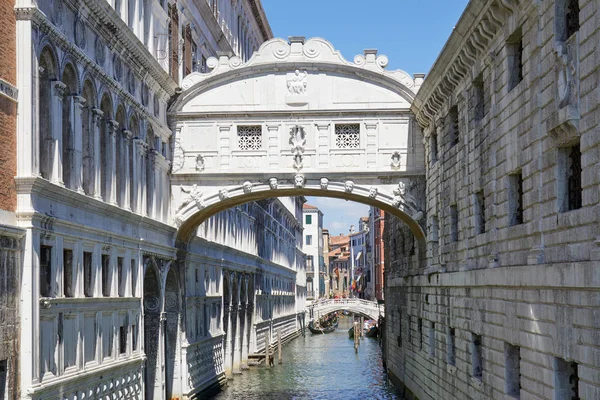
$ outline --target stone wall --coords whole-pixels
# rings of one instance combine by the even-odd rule
[[[597,311],[600,301],[598,263],[600,259],[598,220],[600,179],[598,161],[600,142],[597,125],[598,34],[597,3],[585,0],[538,2],[471,2],[415,100],[412,108],[423,129],[428,156],[427,175],[427,262],[418,266],[403,253],[386,255],[394,258],[386,266],[387,365],[393,380],[419,399],[468,399],[511,398],[546,399],[600,399]],[[400,241],[398,232],[388,230],[389,240]],[[569,12],[578,2],[579,12]]]

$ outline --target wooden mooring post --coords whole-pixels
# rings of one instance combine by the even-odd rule
[[[355,353],[358,353],[358,348],[360,343],[359,340],[360,340],[359,337],[360,333],[359,330],[359,326],[358,322],[355,321],[354,324],[354,345]]]
[[[280,328],[277,332],[278,348],[278,364],[282,364],[282,347],[281,334],[281,330]]]
[[[270,366],[270,336],[269,332],[266,332],[266,336],[265,338],[266,342],[265,349],[266,350],[265,363],[268,366]]]

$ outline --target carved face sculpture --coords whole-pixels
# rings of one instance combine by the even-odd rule
[[[229,193],[227,189],[221,189],[219,192],[219,197],[221,200],[225,200],[225,199],[229,198]]]
[[[276,190],[278,187],[278,182],[277,178],[270,178],[269,181],[269,185],[272,190]]]
[[[321,189],[326,190],[328,188],[328,184],[329,182],[328,178],[321,178],[320,183]]]
[[[251,193],[252,189],[252,183],[248,181],[245,181],[243,185],[243,190],[245,194]]]
[[[295,186],[298,188],[303,188],[305,183],[305,180],[304,175],[300,174],[299,174],[294,177],[295,182]]]
[[[353,191],[354,184],[353,181],[347,180],[344,184],[345,191],[349,193]]]
[[[374,187],[371,187],[369,191],[369,197],[375,199],[378,193],[378,189]]]

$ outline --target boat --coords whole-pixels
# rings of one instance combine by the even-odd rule
[[[377,337],[379,331],[377,326],[377,322],[374,320],[368,320],[364,322],[363,333],[364,331],[364,336],[369,337]]]
[[[354,337],[354,326],[350,328],[349,327],[348,334],[350,339],[353,339]]]
[[[330,333],[335,331],[337,326],[337,322],[335,325],[325,326],[317,325],[313,322],[315,321],[310,321],[308,325],[309,330],[314,334],[323,334]]]

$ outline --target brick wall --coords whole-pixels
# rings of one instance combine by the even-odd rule
[[[462,38],[446,47],[446,55],[459,55],[472,38],[480,49],[470,45],[471,61],[466,56],[454,70],[448,60],[432,69],[439,74],[423,85],[417,97],[420,109],[413,109],[424,128],[425,142],[429,144],[433,135],[437,134],[437,161],[427,164],[427,219],[428,255],[426,265],[415,266],[406,257],[406,231],[390,223],[388,245],[404,246],[386,254],[386,292],[387,364],[393,379],[418,399],[534,399],[600,399],[600,347],[597,311],[600,306],[599,239],[600,133],[597,128],[599,59],[596,48],[600,34],[596,1],[580,0],[579,31],[564,42],[556,39],[560,5],[556,2],[503,2],[515,9],[504,9],[499,1],[471,2],[466,18],[456,27]],[[581,151],[581,207],[570,211],[564,208],[565,174],[572,166],[565,166],[565,150],[578,143]],[[522,81],[511,73],[519,36],[522,40]],[[423,102],[440,87],[446,97],[423,116]],[[454,143],[451,109],[458,109],[459,141]],[[522,220],[515,219],[517,199],[522,191]],[[522,176],[522,188],[515,189],[516,175]],[[475,81],[483,77],[483,97]],[[480,210],[484,210],[485,229],[481,230]],[[439,224],[438,234],[434,234],[434,216]],[[494,17],[501,19],[494,31]],[[477,107],[484,98],[483,113]],[[483,208],[477,198],[483,192]],[[493,16],[485,10],[492,4]],[[451,82],[443,79],[453,73]],[[570,94],[561,97],[567,87]]]

